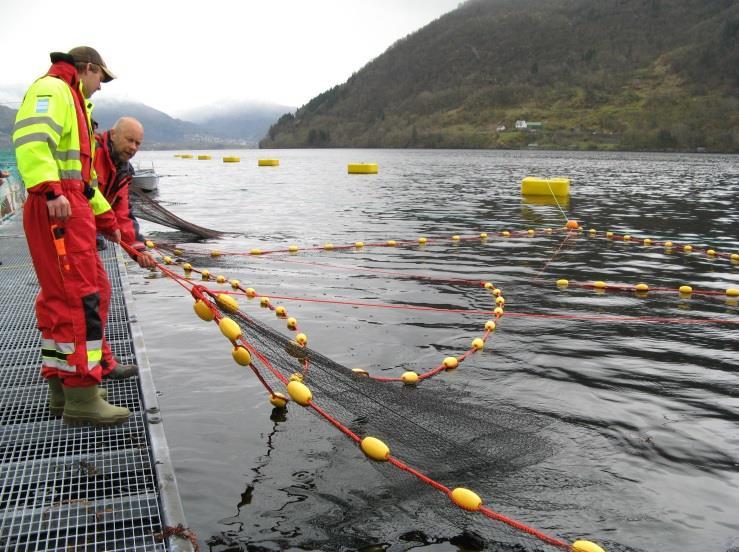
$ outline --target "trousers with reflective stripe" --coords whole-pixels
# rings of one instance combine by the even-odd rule
[[[30,193],[24,206],[23,219],[25,234],[40,287],[36,302],[37,322],[42,334],[42,376],[47,377],[59,377],[67,387],[86,387],[100,382],[102,375],[101,366],[103,331],[110,285],[96,249],[94,217],[80,182],[63,182],[63,191],[70,203],[72,215],[65,223],[54,221],[57,226],[57,239],[61,234],[64,247],[60,249],[54,240],[45,196]]]

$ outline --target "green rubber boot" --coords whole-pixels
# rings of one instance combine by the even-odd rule
[[[115,425],[123,422],[129,418],[131,414],[130,410],[124,407],[117,407],[110,404],[100,397],[98,386],[94,385],[87,387],[71,387],[63,386],[63,391],[65,398],[65,403],[63,411],[63,421],[69,425],[78,425],[91,424],[96,426]]]
[[[49,389],[49,408],[51,415],[57,417],[62,416],[65,403],[65,398],[62,384],[58,377],[47,378]],[[107,389],[103,388],[99,388],[99,394],[102,399],[106,401],[108,394]]]

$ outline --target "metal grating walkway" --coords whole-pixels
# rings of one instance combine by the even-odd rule
[[[15,551],[192,551],[192,544],[179,536],[161,540],[155,534],[185,522],[160,417],[151,373],[138,324],[131,313],[132,297],[126,281],[126,271],[118,248],[109,247],[103,256],[113,290],[106,334],[116,357],[124,363],[138,363],[140,376],[122,381],[104,381],[111,402],[132,409],[133,416],[121,426],[109,428],[65,427],[60,418],[51,417],[47,408],[47,386],[39,374],[40,358],[40,335],[35,326],[34,302],[38,287],[23,233],[20,215],[0,225],[0,336],[0,551]]]

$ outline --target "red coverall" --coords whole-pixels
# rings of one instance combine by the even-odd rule
[[[134,224],[130,216],[129,193],[128,187],[131,181],[131,176],[127,174],[117,180],[118,172],[112,157],[112,146],[108,130],[101,135],[95,135],[96,144],[94,166],[97,173],[98,187],[108,201],[111,206],[121,233],[121,241],[138,250],[145,250],[145,244],[137,240]],[[110,373],[115,367],[117,363],[113,356],[103,331],[102,356],[103,375]],[[101,288],[100,307],[104,328],[109,307],[111,291],[109,285],[106,289]],[[104,275],[107,282],[107,275],[103,274],[101,279]]]
[[[59,377],[67,387],[85,387],[99,383],[102,375],[99,353],[103,324],[106,314],[100,308],[101,295],[111,288],[96,249],[96,220],[89,201],[99,193],[90,186],[93,146],[85,100],[80,90],[77,72],[72,64],[57,60],[46,75],[58,78],[70,87],[75,107],[70,106],[70,117],[75,118],[80,141],[81,179],[68,176],[60,170],[59,180],[43,182],[28,188],[29,195],[24,207],[24,229],[40,288],[36,303],[37,324],[42,333],[42,375],[47,378]],[[70,203],[71,215],[65,222],[50,220],[47,201],[63,194]],[[118,227],[111,210],[97,217],[97,228],[106,234],[113,234]],[[22,105],[16,125],[14,138],[21,176],[23,176],[21,155],[25,161],[29,156],[21,150],[23,138],[29,143],[32,137],[16,138],[16,131],[28,122],[20,118]],[[52,224],[57,228],[56,243],[52,232]],[[61,97],[52,96],[50,101],[62,101]],[[66,255],[61,254],[61,246],[66,250]],[[49,162],[40,157],[38,162]],[[60,132],[69,130],[66,126]]]

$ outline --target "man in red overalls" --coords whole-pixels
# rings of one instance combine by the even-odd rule
[[[100,274],[105,274],[95,248],[96,226],[113,241],[120,241],[120,232],[108,203],[94,185],[96,181],[92,162],[95,146],[90,115],[91,104],[87,100],[105,83],[115,78],[95,49],[83,46],[64,53],[52,53],[50,70],[30,86],[18,111],[13,136],[18,168],[28,192],[23,215],[24,229],[40,288],[36,303],[37,322],[42,334],[42,375],[49,383],[51,412],[63,415],[65,423],[104,425],[122,423],[132,414],[127,408],[113,406],[106,401],[104,390],[100,390],[103,328],[100,309],[102,280]]]

